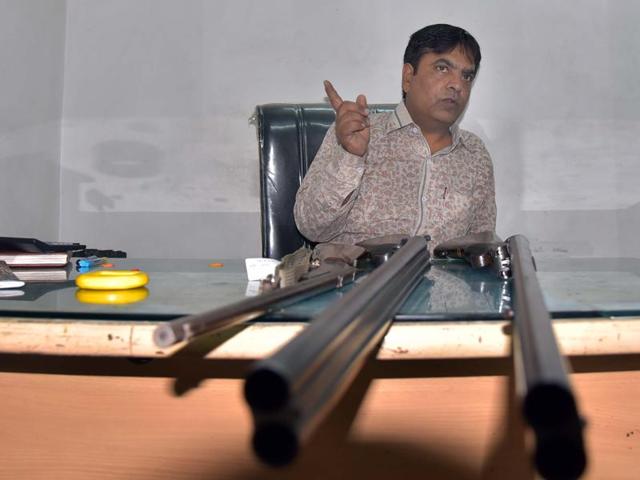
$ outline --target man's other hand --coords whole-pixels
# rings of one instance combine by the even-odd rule
[[[363,156],[367,151],[370,138],[370,134],[369,111],[367,105],[366,97],[362,94],[357,97],[356,102],[348,101],[343,101],[333,86],[329,81],[325,80],[324,83],[325,91],[333,108],[336,113],[336,133],[338,141],[343,148],[350,153],[359,156]]]

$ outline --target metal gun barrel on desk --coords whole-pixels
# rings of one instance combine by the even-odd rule
[[[434,250],[434,257],[464,259],[474,268],[489,267],[502,279],[511,278],[513,325],[513,350],[516,384],[522,403],[522,412],[525,420],[532,429],[536,440],[534,462],[539,473],[546,479],[574,479],[580,477],[586,468],[586,456],[583,437],[583,420],[579,414],[563,358],[560,352],[536,274],[535,263],[526,238],[521,235],[514,235],[503,242],[492,232],[481,232],[446,242]]]
[[[578,411],[576,402],[565,367],[565,362],[560,352],[552,327],[550,315],[546,308],[536,274],[534,261],[526,238],[521,235],[515,235],[506,240],[510,255],[513,284],[514,325],[513,348],[517,386],[522,392],[523,415],[535,433],[536,445],[534,460],[538,470],[545,478],[575,479],[579,477],[586,468],[586,456],[583,437],[583,421]]]
[[[255,297],[240,301],[221,308],[179,318],[157,327],[153,335],[155,344],[162,348],[187,340],[199,335],[215,332],[266,314],[269,309],[283,304],[301,300],[340,287],[344,284],[351,282],[356,272],[356,268],[345,265],[336,265],[296,284],[268,291]]]
[[[369,356],[380,343],[392,322],[394,313],[421,279],[429,265],[429,255],[426,238],[413,236],[387,262],[372,271],[361,283],[313,319],[306,329],[272,356],[256,363],[245,382],[245,397],[252,410],[254,422],[253,446],[258,456],[268,464],[283,465],[289,463],[351,383]]]

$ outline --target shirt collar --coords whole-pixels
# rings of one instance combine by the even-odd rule
[[[396,107],[388,122],[385,134],[387,134],[391,132],[405,127],[414,123],[409,113],[403,100]],[[457,123],[456,123],[450,127],[450,132],[452,136],[452,145],[447,148],[453,149],[462,139],[459,127]]]
[[[389,129],[387,133],[391,130],[401,128],[414,123],[405,105],[404,101],[401,101],[396,107],[394,111],[395,115],[394,114],[395,124],[395,128]]]

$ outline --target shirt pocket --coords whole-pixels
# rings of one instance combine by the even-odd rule
[[[440,202],[443,210],[445,221],[451,231],[461,235],[465,234],[471,223],[474,208],[473,201],[473,187],[471,182],[462,182],[455,180],[447,183]]]

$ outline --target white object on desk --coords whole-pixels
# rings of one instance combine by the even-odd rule
[[[10,289],[19,288],[25,285],[25,282],[18,279],[12,271],[10,267],[4,261],[0,261],[0,289]]]
[[[279,260],[267,258],[246,258],[245,262],[248,280],[250,281],[256,281],[264,279],[269,275],[274,275],[276,266],[280,264]]]

